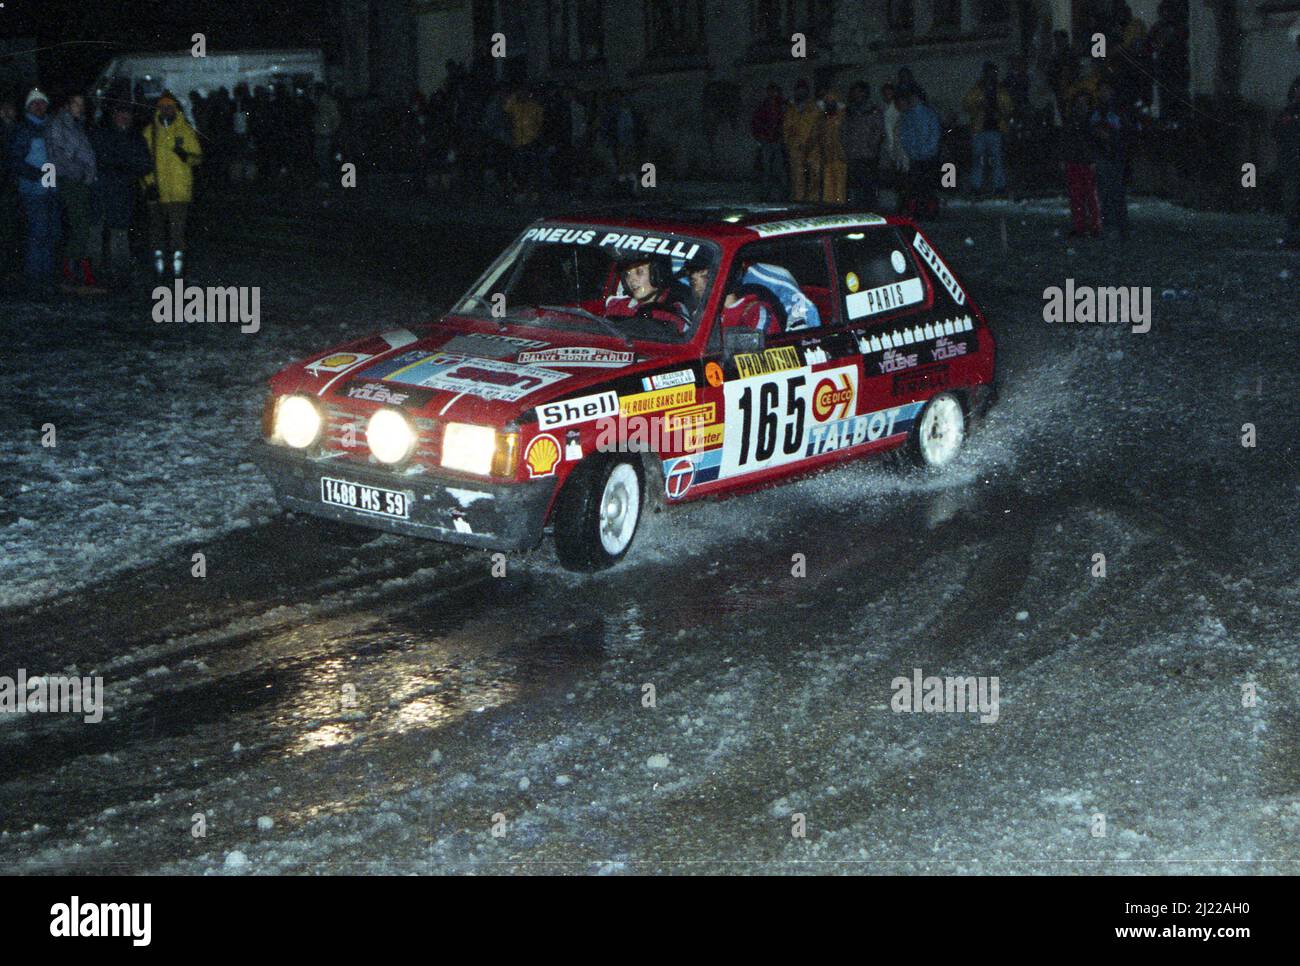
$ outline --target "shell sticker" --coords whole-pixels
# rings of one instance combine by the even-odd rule
[[[556,467],[560,460],[561,453],[559,444],[555,437],[548,433],[543,433],[533,438],[525,452],[524,461],[528,468],[531,480],[554,475]]]

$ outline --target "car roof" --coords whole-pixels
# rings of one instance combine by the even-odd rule
[[[627,204],[578,210],[541,219],[550,223],[580,223],[628,229],[637,229],[689,235],[716,240],[727,238],[749,239],[805,231],[892,223],[895,219],[888,219],[868,209],[833,206],[747,203],[728,205],[705,203],[696,205]]]

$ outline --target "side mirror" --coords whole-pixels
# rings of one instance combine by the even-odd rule
[[[730,327],[723,330],[723,346],[725,357],[731,358],[740,353],[759,353],[764,350],[766,341],[764,332],[755,330],[736,327]]]

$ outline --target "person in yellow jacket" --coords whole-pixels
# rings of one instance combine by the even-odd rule
[[[993,191],[998,194],[1006,193],[1007,185],[1003,156],[1003,137],[1009,130],[1014,103],[1005,86],[999,82],[997,65],[990,61],[985,63],[979,80],[966,95],[963,105],[971,120],[972,152],[971,186],[977,192],[982,191],[986,161],[992,170]]]
[[[541,136],[545,117],[543,105],[531,89],[523,87],[515,90],[506,99],[503,109],[510,123],[512,151],[511,158],[511,173],[520,192],[520,201],[537,201],[540,197],[541,170],[543,162]]]
[[[841,131],[845,115],[844,105],[839,95],[833,91],[827,91],[819,101],[821,108],[815,133],[815,138],[821,171],[821,200],[826,203],[843,204],[847,202],[847,156],[841,140]]]
[[[143,131],[153,167],[153,171],[144,178],[156,275],[163,276],[167,266],[164,255],[170,233],[171,269],[174,277],[180,277],[183,270],[187,213],[193,194],[193,169],[202,161],[202,150],[196,131],[186,120],[176,99],[167,91],[157,101],[153,120]]]
[[[802,201],[816,196],[820,182],[820,174],[814,134],[821,114],[820,107],[810,98],[810,88],[807,80],[800,80],[795,87],[794,100],[787,105],[782,124],[782,132],[788,160],[791,186],[791,200]]]

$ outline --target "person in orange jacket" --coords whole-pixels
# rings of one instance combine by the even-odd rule
[[[844,106],[838,94],[833,91],[827,91],[818,102],[821,108],[816,131],[817,154],[821,171],[821,200],[826,203],[843,204],[847,202],[847,156],[841,140],[841,131],[845,115]]]
[[[820,180],[814,135],[821,112],[817,104],[810,97],[810,86],[806,80],[800,80],[795,86],[794,99],[786,108],[782,128],[790,171],[791,197],[792,201],[802,201],[816,196]]]
[[[1005,193],[1007,186],[1003,157],[1003,138],[1009,130],[1014,103],[1005,86],[1000,83],[996,64],[990,61],[984,64],[980,79],[970,90],[964,100],[964,107],[971,119],[972,161],[971,186],[977,192],[981,191],[984,183],[984,168],[987,161],[992,170],[993,191],[999,194]]]

